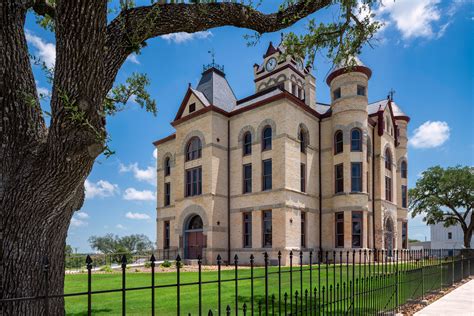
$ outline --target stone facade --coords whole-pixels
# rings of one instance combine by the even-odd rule
[[[406,186],[407,146],[407,126],[409,119],[390,98],[373,103],[368,102],[368,86],[371,70],[355,59],[356,66],[335,68],[327,78],[331,94],[331,104],[316,103],[315,79],[310,69],[290,56],[285,56],[282,46],[276,48],[270,43],[262,63],[254,66],[256,94],[242,99],[236,99],[222,71],[216,67],[211,67],[205,71],[197,89],[189,87],[173,123],[176,133],[154,143],[158,151],[157,170],[157,249],[177,250],[183,258],[193,258],[198,252],[206,263],[213,263],[219,253],[225,262],[237,254],[241,263],[248,263],[250,253],[261,261],[261,253],[267,251],[273,261],[281,251],[283,264],[287,264],[290,250],[399,249],[406,246],[407,224],[406,194],[402,197],[402,186]],[[263,162],[271,159],[271,188],[263,191],[264,179]],[[188,158],[189,143],[198,140],[200,144],[200,153]],[[244,184],[244,165],[251,165],[251,183]],[[266,131],[271,138],[271,149],[264,149]],[[194,182],[192,170],[198,167],[200,174]],[[336,145],[336,136],[342,133],[342,145]],[[336,180],[336,168],[341,171],[342,179]],[[197,214],[203,226],[193,224]],[[271,233],[264,234],[264,227],[271,227]],[[246,137],[249,133],[251,137],[250,145]],[[336,193],[338,184],[343,189]],[[391,183],[391,191],[385,187]],[[193,193],[199,186],[198,195]],[[353,134],[354,129],[361,133]],[[168,195],[165,187],[170,188]]]

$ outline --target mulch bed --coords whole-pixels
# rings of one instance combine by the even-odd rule
[[[474,279],[474,277],[470,277],[462,280],[462,281],[456,283],[452,286],[448,287],[444,287],[442,292],[433,293],[425,295],[425,299],[429,304],[423,304],[419,301],[412,303],[407,303],[403,305],[399,308],[399,314],[407,316],[411,316],[425,307],[430,304],[444,296],[458,287]]]

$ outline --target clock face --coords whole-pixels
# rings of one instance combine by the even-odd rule
[[[277,60],[273,57],[269,59],[266,64],[266,69],[267,71],[271,71],[275,69],[277,64]]]

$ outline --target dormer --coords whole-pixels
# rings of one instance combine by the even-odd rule
[[[315,78],[312,76],[310,67],[305,67],[303,59],[297,59],[289,55],[285,55],[285,47],[281,44],[277,47],[273,46],[271,41],[266,52],[263,56],[263,63],[254,65],[254,78],[256,93],[277,86],[285,90],[304,102],[310,107],[315,108],[316,99],[315,92]]]

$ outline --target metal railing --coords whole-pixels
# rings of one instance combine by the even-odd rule
[[[196,281],[183,280],[183,266],[179,254],[174,263],[176,282],[165,284],[157,283],[161,274],[156,273],[157,261],[153,254],[149,260],[149,285],[144,286],[126,287],[128,258],[123,255],[121,263],[121,287],[107,290],[92,290],[93,260],[89,255],[85,261],[87,273],[87,291],[55,295],[51,295],[48,283],[48,260],[43,261],[45,292],[34,297],[0,299],[0,305],[4,306],[16,301],[41,300],[47,315],[50,301],[58,298],[87,297],[87,305],[82,312],[92,316],[93,305],[100,306],[100,296],[106,293],[121,293],[120,306],[116,312],[126,316],[127,308],[127,294],[136,291],[148,291],[151,296],[149,305],[144,313],[155,315],[161,303],[160,292],[174,290],[176,299],[172,307],[164,313],[180,315],[306,315],[377,315],[397,312],[400,306],[412,300],[424,300],[427,294],[438,291],[474,274],[474,256],[464,251],[439,249],[441,250],[395,250],[390,252],[382,250],[369,250],[301,252],[289,252],[289,266],[282,266],[282,255],[279,251],[276,265],[271,265],[269,256],[265,251],[263,255],[263,265],[255,266],[256,258],[250,254],[250,265],[241,265],[237,255],[225,266],[219,254],[216,259],[216,272],[203,272],[202,259],[197,259]],[[184,298],[180,291],[190,287],[194,289],[192,293],[197,302],[190,311],[183,307],[183,299],[187,301],[191,299],[189,291]],[[217,301],[209,306],[208,297],[203,294],[203,287],[212,287],[217,293]],[[204,273],[211,274],[216,277],[203,279]],[[233,291],[233,295],[223,295]],[[223,276],[223,267],[227,272]]]

